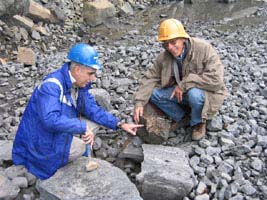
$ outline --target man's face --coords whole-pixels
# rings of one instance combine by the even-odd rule
[[[180,56],[183,50],[184,44],[185,39],[183,38],[175,38],[173,39],[164,41],[163,43],[163,47],[175,57]]]
[[[75,70],[76,74],[75,80],[76,79],[75,85],[79,87],[84,87],[90,82],[94,80],[95,80],[96,77],[95,76],[96,70],[88,67],[85,67],[77,66],[76,71]]]

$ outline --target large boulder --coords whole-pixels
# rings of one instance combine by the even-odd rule
[[[76,162],[71,163],[57,171],[55,175],[50,178],[46,180],[40,181],[37,182],[37,188],[40,193],[40,198],[44,200],[48,199],[51,200],[71,200],[75,199],[84,200],[126,200],[142,200],[137,189],[134,184],[130,182],[130,181],[124,172],[118,168],[103,160],[91,158],[91,159],[99,164],[99,168],[94,171],[86,172],[85,167],[88,161],[86,157],[82,157],[75,161]]]
[[[144,161],[142,162],[141,171],[142,172],[137,175],[137,179],[142,197],[146,200],[163,200],[178,200],[182,199],[189,194],[192,189],[194,185],[194,173],[189,165],[187,153],[182,150],[178,148],[159,145],[153,145],[143,144]]]
[[[93,2],[90,2],[87,0],[84,1],[83,14],[83,18],[86,23],[92,26],[96,26],[101,24],[108,19],[115,16],[116,10],[114,5],[107,0],[97,0]]]

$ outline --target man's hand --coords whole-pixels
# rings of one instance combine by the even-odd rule
[[[137,106],[139,107],[135,107],[134,114],[134,119],[135,123],[139,123],[140,117],[141,116],[143,116],[143,107],[141,106]]]
[[[170,101],[175,95],[179,103],[180,102],[183,100],[183,91],[178,87],[180,86],[175,86],[175,87],[170,97]]]
[[[133,124],[125,123],[121,125],[121,128],[125,131],[133,135],[136,135],[137,128],[139,127],[143,127],[145,125],[139,124]]]
[[[94,143],[94,134],[91,129],[87,126],[87,127],[86,131],[84,135],[82,135],[82,139],[85,143],[86,144],[90,144],[91,145],[91,149]]]

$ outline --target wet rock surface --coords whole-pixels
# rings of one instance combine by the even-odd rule
[[[99,52],[101,61],[105,69],[97,75],[98,79],[93,85],[95,89],[104,88],[110,95],[110,111],[125,121],[132,122],[133,100],[133,95],[138,85],[138,80],[153,61],[158,53],[162,50],[161,46],[156,40],[158,22],[165,17],[175,16],[183,21],[189,34],[206,39],[213,44],[220,56],[225,67],[225,80],[229,93],[218,115],[207,125],[207,136],[199,142],[190,142],[191,128],[187,126],[168,133],[168,138],[164,140],[163,145],[183,148],[189,155],[189,163],[194,172],[196,179],[193,188],[185,199],[256,199],[265,200],[267,196],[267,168],[266,164],[267,150],[267,92],[266,88],[267,80],[267,44],[266,3],[233,3],[228,6],[214,2],[188,5],[181,2],[163,1],[154,1],[157,7],[151,7],[152,1],[139,1],[132,5],[135,15],[115,17],[111,22],[97,27],[89,27],[81,22],[81,5],[79,0],[71,1],[59,1],[58,6],[52,1],[39,1],[43,5],[56,13],[65,23],[57,24],[46,22],[35,23],[46,29],[47,35],[15,25],[5,18],[0,18],[0,112],[0,140],[6,142],[12,142],[22,113],[34,87],[40,82],[42,77],[59,67],[66,58],[67,49],[74,43],[82,41],[94,44]],[[136,184],[136,174],[140,173],[142,156],[142,140],[138,137],[132,137],[121,131],[116,132],[101,128],[96,137],[94,148],[95,156],[110,162],[124,171],[132,181]],[[19,167],[13,166],[10,160],[11,147],[0,144],[0,183],[6,186],[0,188],[0,195],[4,194],[11,199],[39,199],[39,194],[35,187],[36,178]],[[28,47],[35,53],[36,59],[34,65],[27,65],[17,62],[18,47]],[[102,100],[104,106],[109,102],[109,96]],[[99,90],[97,93],[106,95],[106,92]],[[4,153],[9,148],[9,152]],[[223,11],[224,15],[220,16]]]

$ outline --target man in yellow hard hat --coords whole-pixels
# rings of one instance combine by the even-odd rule
[[[193,128],[192,136],[192,140],[199,140],[205,136],[206,132],[206,120],[212,118],[218,111],[227,93],[223,78],[224,74],[224,68],[214,48],[208,42],[198,38],[190,37],[184,28],[182,23],[175,19],[166,19],[160,25],[158,31],[158,41],[162,42],[164,50],[157,57],[152,67],[148,70],[143,78],[140,82],[140,86],[135,96],[135,103],[134,118],[137,123],[143,114],[143,107],[150,101],[178,123],[185,118],[185,113],[184,107],[190,107],[190,124]]]

